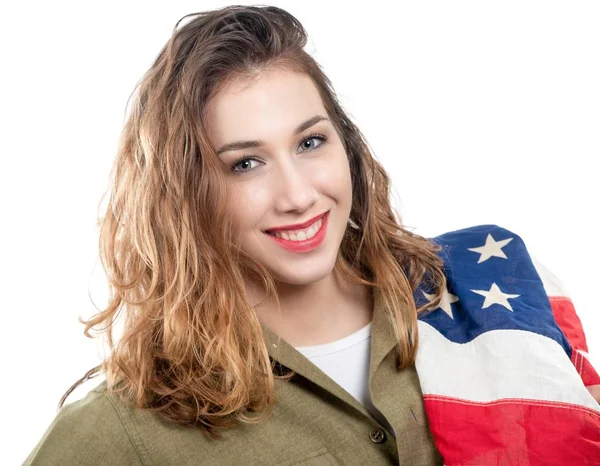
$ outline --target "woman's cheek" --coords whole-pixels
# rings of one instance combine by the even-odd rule
[[[345,153],[339,153],[322,158],[319,162],[313,169],[313,179],[316,185],[325,186],[339,190],[346,190],[350,187],[351,189],[351,179],[349,165]]]

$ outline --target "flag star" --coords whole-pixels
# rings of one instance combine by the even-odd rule
[[[487,260],[492,256],[507,259],[507,257],[502,250],[502,248],[512,241],[513,238],[509,238],[504,240],[499,241],[495,241],[491,234],[488,234],[486,240],[485,245],[480,247],[472,248],[467,249],[470,251],[473,251],[481,254],[479,259],[477,263],[483,262]]]
[[[508,303],[508,299],[513,299],[521,296],[517,294],[509,294],[503,293],[497,285],[493,283],[489,291],[481,290],[470,290],[475,293],[476,293],[485,297],[485,300],[481,309],[485,309],[489,307],[494,304],[498,304],[503,306],[509,310],[513,311],[512,306]]]
[[[431,310],[440,308],[453,320],[453,316],[451,304],[460,301],[458,297],[450,293],[446,290],[444,290],[439,306],[436,308],[431,307],[427,309]],[[435,295],[423,292],[424,296],[431,302]]]

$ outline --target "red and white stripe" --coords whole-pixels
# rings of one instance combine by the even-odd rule
[[[416,364],[430,426],[436,444],[447,466],[471,465],[484,466],[541,466],[556,465],[567,466],[600,465],[600,406],[585,387],[600,383],[600,378],[585,356],[587,352],[585,335],[572,303],[558,280],[543,265],[533,260],[549,297],[555,319],[573,348],[571,361],[561,345],[551,338],[530,331],[504,329],[488,331],[464,345],[451,342],[429,324],[420,320],[418,324],[420,341]]]

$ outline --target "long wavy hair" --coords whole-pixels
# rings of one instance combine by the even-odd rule
[[[265,420],[275,402],[274,380],[292,378],[295,373],[278,374],[267,352],[261,326],[244,288],[247,279],[256,280],[279,306],[275,284],[267,269],[242,252],[234,235],[225,175],[220,160],[207,140],[206,107],[210,99],[229,84],[251,81],[266,70],[279,69],[304,73],[312,79],[347,152],[351,173],[353,198],[350,216],[355,226],[346,229],[334,266],[348,281],[379,289],[388,318],[397,340],[398,368],[414,364],[418,343],[417,316],[426,306],[417,307],[412,293],[424,282],[436,297],[427,306],[436,307],[446,283],[437,244],[404,229],[399,216],[390,206],[389,176],[374,158],[363,135],[342,109],[332,86],[316,61],[305,50],[307,32],[293,15],[275,6],[235,6],[183,16],[174,29],[173,34],[134,90],[111,176],[110,197],[105,214],[100,219],[100,257],[110,285],[108,307],[83,322],[87,338],[92,330],[105,335],[110,349],[108,356],[73,385],[60,400],[59,409],[73,389],[88,379],[105,372],[108,390],[138,408],[153,410],[169,421],[201,428],[212,438],[220,437],[215,431],[241,422],[254,423]],[[120,319],[124,318],[121,337],[116,342],[113,334]]]

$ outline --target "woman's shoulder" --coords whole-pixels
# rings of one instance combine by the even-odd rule
[[[429,239],[441,246],[440,256],[444,259],[446,268],[450,268],[455,264],[463,267],[467,265],[476,266],[483,265],[487,268],[478,270],[478,274],[484,271],[491,272],[499,266],[511,263],[512,270],[516,271],[523,268],[532,270],[540,280],[549,297],[560,296],[564,297],[568,296],[568,291],[562,282],[531,250],[530,246],[517,232],[496,224],[482,224],[446,232]]]
[[[90,465],[112,464],[135,465],[145,464],[142,459],[144,453],[142,444],[138,442],[123,416],[123,411],[130,409],[114,396],[107,393],[106,382],[102,382],[81,399],[64,405],[60,410],[34,449],[25,461],[24,465],[63,465],[67,464]]]
[[[505,244],[514,240],[518,242],[523,242],[522,238],[515,232],[503,226],[496,224],[479,224],[477,225],[472,225],[442,233],[430,239],[436,242],[447,243],[468,242],[482,238],[489,243],[493,241],[501,241],[494,238],[496,237],[507,236],[511,238]]]
[[[230,465],[237,464],[247,448],[248,441],[245,436],[250,435],[260,441],[264,426],[254,429],[249,426],[239,426],[223,433],[223,442],[213,442],[203,430],[168,421],[151,409],[139,409],[108,390],[106,380],[91,390],[80,400],[64,405],[24,464],[36,466],[73,465],[89,466],[112,465],[200,465],[217,464]]]
[[[440,246],[439,256],[444,260],[446,272],[455,268],[474,267],[478,269],[478,273],[484,271],[489,273],[508,264],[515,270],[524,267],[540,274],[542,280],[546,283],[546,276],[548,272],[536,258],[531,254],[529,246],[517,232],[496,224],[482,224],[449,231],[429,239]]]

